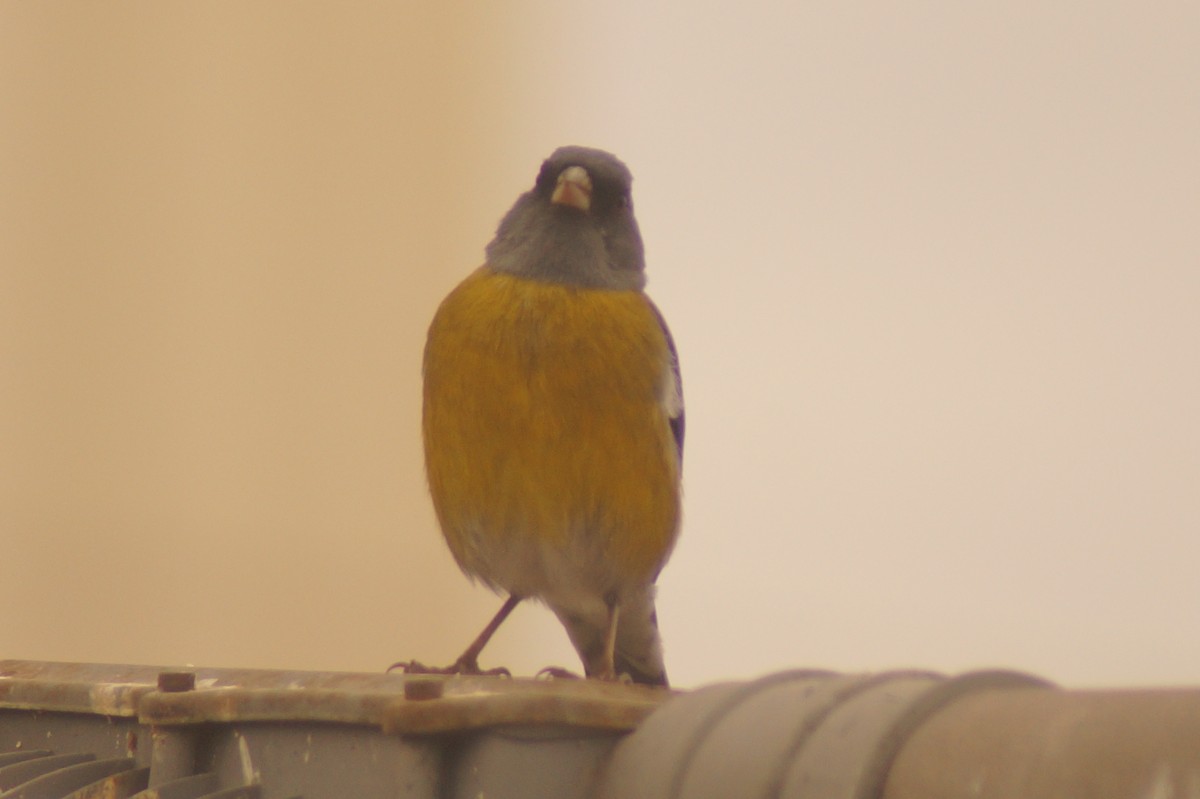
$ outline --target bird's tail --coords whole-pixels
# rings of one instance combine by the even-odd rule
[[[614,657],[615,670],[618,676],[627,673],[634,682],[665,687],[669,685],[666,673],[654,602],[651,597],[642,608],[622,608],[619,619]]]
[[[618,679],[626,675],[636,683],[661,686],[668,686],[652,588],[642,596],[626,597],[618,607],[618,620],[613,657],[613,668]],[[583,663],[589,676],[599,673],[606,664],[604,655],[607,633],[606,620],[590,614],[579,615],[559,609],[555,609]]]

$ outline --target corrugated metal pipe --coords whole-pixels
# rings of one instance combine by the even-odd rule
[[[660,708],[616,747],[599,784],[598,799],[696,799],[723,797],[754,799],[1088,799],[1200,797],[1200,690],[1064,691],[1036,678],[1009,671],[976,672],[953,678],[915,671],[851,676],[809,671],[777,673],[751,682],[716,685],[680,696]]]

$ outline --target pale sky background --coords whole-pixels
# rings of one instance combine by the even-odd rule
[[[1192,2],[612,3],[2,3],[0,17],[0,658],[378,671],[397,659],[450,662],[500,603],[459,574],[437,533],[425,491],[419,448],[419,359],[425,328],[440,298],[477,264],[498,220],[558,144],[609,148],[631,165],[653,296],[668,317],[681,351],[688,412],[685,531],[660,584],[660,615],[672,681],[683,687],[799,666],[845,669],[1017,667],[1069,685],[1200,683],[1200,108],[1200,6]],[[482,659],[524,673],[578,662],[551,614],[521,607]]]

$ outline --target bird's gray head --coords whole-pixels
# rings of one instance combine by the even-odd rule
[[[632,175],[626,166],[612,154],[593,148],[570,146],[557,149],[542,165],[533,189],[521,196],[500,223],[495,237],[487,247],[487,262],[493,269],[521,277],[582,287],[621,290],[640,290],[645,284],[643,246],[633,211],[631,192]]]

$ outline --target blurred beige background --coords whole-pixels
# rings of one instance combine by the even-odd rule
[[[1194,3],[1098,3],[651,4],[627,0],[594,6],[548,3],[3,3],[0,17],[0,657],[375,671],[402,657],[449,662],[499,602],[460,576],[440,542],[426,498],[419,452],[419,357],[425,327],[442,294],[479,262],[494,225],[555,145],[578,142],[613,149],[632,166],[654,297],[671,321],[682,353],[689,414],[684,537],[660,584],[660,612],[673,680],[682,686],[801,665],[840,669],[1018,667],[1072,684],[1200,682],[1200,541],[1200,13]],[[544,609],[520,608],[483,660],[529,673],[546,664],[577,665],[560,629]]]

